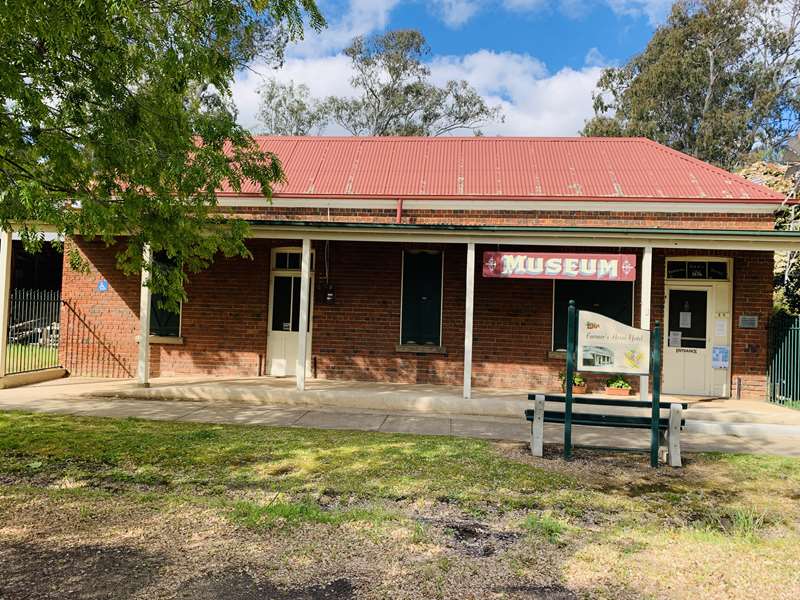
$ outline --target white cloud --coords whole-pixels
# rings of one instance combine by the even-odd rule
[[[438,11],[444,23],[449,27],[456,29],[460,27],[470,20],[478,11],[481,7],[481,0],[439,0],[438,5]]]
[[[584,121],[592,115],[592,92],[602,70],[601,66],[588,64],[580,69],[565,68],[551,74],[543,62],[527,54],[483,50],[463,56],[436,56],[430,64],[433,81],[441,84],[450,79],[465,79],[492,105],[500,106],[505,116],[505,122],[489,124],[482,129],[486,135],[536,135],[541,136],[574,135],[582,128]],[[349,95],[354,92],[348,83],[352,73],[348,58],[341,55],[326,57],[302,58],[289,59],[283,69],[273,71],[267,68],[258,75],[252,72],[241,73],[234,84],[234,98],[240,111],[240,123],[251,128],[257,126],[258,88],[264,76],[273,76],[280,81],[293,81],[307,84],[314,96]],[[324,133],[337,134],[342,132],[334,127]]]
[[[431,65],[433,78],[439,82],[454,78],[467,80],[490,104],[501,106],[505,116],[505,122],[490,124],[483,128],[486,135],[533,135],[540,136],[575,135],[582,128],[584,121],[593,115],[591,94],[602,71],[600,66],[587,66],[579,70],[568,68],[550,74],[543,63],[531,55],[514,53],[498,53],[484,50],[464,57],[438,57]]]

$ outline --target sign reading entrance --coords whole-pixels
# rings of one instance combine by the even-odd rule
[[[496,252],[488,251],[483,254],[483,276],[497,278],[553,279],[609,281],[636,281],[636,256],[624,254],[541,253],[535,252]]]
[[[629,326],[597,313],[581,310],[578,316],[577,343],[577,370],[624,374],[648,375],[650,368],[650,332]]]

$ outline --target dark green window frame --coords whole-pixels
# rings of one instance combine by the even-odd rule
[[[443,252],[430,250],[404,250],[402,258],[401,326],[400,345],[441,347],[441,338],[443,287]]]
[[[150,305],[150,335],[160,337],[171,337],[176,338],[181,336],[181,323],[182,303],[177,313],[166,309],[160,306],[163,296],[159,294],[151,294]],[[171,260],[162,252],[158,252],[153,258],[154,263],[168,264]]]
[[[566,350],[566,331],[568,303],[571,299],[576,301],[577,309],[595,312],[629,325],[633,325],[633,316],[634,302],[633,298],[634,282],[629,282],[553,280],[552,348],[555,352]]]

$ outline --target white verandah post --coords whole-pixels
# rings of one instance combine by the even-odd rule
[[[10,305],[11,261],[12,257],[13,239],[11,231],[2,230],[0,233],[0,377],[6,376],[8,341],[8,328]]]
[[[474,290],[475,268],[475,244],[471,242],[467,244],[466,279],[465,320],[464,355],[463,395],[464,399],[471,399],[472,360],[473,326]]]
[[[311,243],[309,238],[302,239],[301,276],[299,318],[298,345],[296,364],[296,383],[298,391],[304,391],[305,388],[308,322],[309,312],[310,282]]]
[[[143,248],[143,267],[141,273],[140,296],[140,312],[139,341],[137,375],[138,383],[145,387],[149,386],[150,331],[151,293],[149,286],[150,273],[149,269],[152,262],[151,250],[149,244],[145,244]]]
[[[651,327],[650,323],[651,319],[652,270],[652,246],[647,246],[643,248],[641,278],[640,326],[640,328],[650,331]],[[640,377],[640,399],[647,402],[648,396],[649,378],[646,374]]]

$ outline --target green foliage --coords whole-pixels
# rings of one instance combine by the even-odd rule
[[[616,375],[606,380],[606,387],[610,388],[619,389],[632,389],[632,385],[621,375]]]
[[[122,237],[117,260],[124,273],[137,273],[143,268],[142,251],[146,243],[156,252],[164,251],[174,262],[170,273],[155,273],[150,285],[174,306],[183,298],[182,286],[187,274],[205,268],[216,254],[245,255],[245,223],[224,218],[216,210],[216,191],[224,184],[238,191],[246,181],[257,182],[268,199],[272,184],[283,179],[279,158],[259,150],[250,134],[236,123],[229,92],[234,73],[258,55],[279,64],[286,43],[303,35],[304,21],[314,30],[325,24],[313,0],[195,0],[191,2],[122,0],[53,1],[11,0],[0,4],[0,204],[0,228],[22,227],[24,239],[36,238],[37,224],[48,223],[65,235],[98,238],[109,244]],[[77,267],[81,257],[70,253],[69,262]]]
[[[684,0],[676,3],[666,24],[657,30],[644,52],[634,57],[625,66],[606,69],[599,81],[594,103],[595,117],[587,122],[582,134],[590,136],[643,136],[729,169],[741,164],[756,147],[763,154],[773,153],[798,132],[800,124],[800,81],[797,77],[800,63],[800,2],[775,0]]]
[[[572,379],[574,386],[585,386],[586,382],[585,378],[578,372],[574,372]],[[565,372],[561,371],[558,376],[563,390],[565,388],[566,376]]]
[[[276,135],[304,136],[313,133],[319,133],[328,120],[327,112],[322,102],[311,97],[308,86],[301,84],[297,85],[293,82],[282,84],[274,79],[269,79],[259,90],[260,99],[259,119],[262,124],[262,133]]]
[[[526,518],[523,524],[523,528],[535,535],[546,539],[549,543],[554,544],[559,542],[560,538],[567,530],[567,526],[560,520],[547,513],[531,513]]]
[[[422,34],[415,30],[397,30],[368,38],[356,37],[345,52],[352,62],[354,74],[351,82],[357,93],[356,97],[332,97],[319,101],[309,97],[307,88],[290,84],[286,87],[268,82],[262,90],[261,120],[266,131],[281,134],[289,133],[303,135],[332,121],[354,135],[436,136],[463,130],[479,134],[479,127],[489,121],[503,120],[499,108],[488,106],[480,95],[465,81],[449,80],[441,87],[430,82],[430,69],[424,62],[430,51]]]

